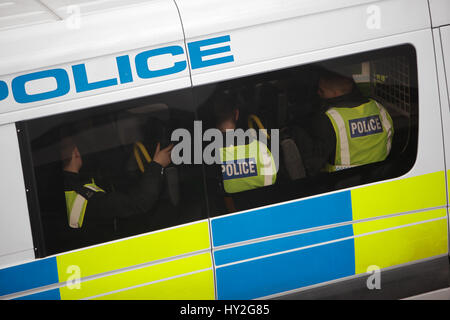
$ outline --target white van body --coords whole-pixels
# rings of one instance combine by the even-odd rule
[[[191,1],[183,0],[78,0],[74,1],[44,0],[0,0],[0,144],[3,158],[0,174],[0,269],[7,269],[37,260],[27,195],[31,187],[26,182],[16,123],[182,89],[187,89],[209,84],[379,49],[408,44],[414,47],[417,58],[419,121],[417,157],[411,170],[399,177],[370,184],[366,187],[440,172],[444,180],[439,185],[446,197],[445,203],[432,206],[432,210],[446,210],[445,215],[429,219],[445,220],[448,226],[448,175],[450,164],[450,0],[292,0],[278,1],[268,0],[228,1],[206,0]],[[55,97],[20,103],[18,89],[12,86],[16,78],[49,70],[62,70],[68,75],[69,85],[65,93]],[[174,67],[178,63],[186,63],[186,68],[176,72],[145,79],[136,75],[136,58],[141,53],[168,47],[183,51],[178,54],[162,54],[152,58],[147,66],[149,70],[164,70]],[[202,67],[193,67],[193,43],[227,36],[231,40],[203,46],[200,51],[230,46],[229,50],[201,57],[200,62],[232,56],[234,61]],[[30,96],[37,96],[41,93],[56,91],[59,87],[58,80],[52,76],[27,80],[23,90]],[[73,66],[82,65],[91,83],[114,79],[117,84],[78,92]],[[132,80],[121,80],[116,58],[127,56],[133,75]],[[225,248],[213,243],[212,223],[224,217],[206,219],[211,237],[209,246],[202,251],[208,253],[214,262],[214,252]],[[250,297],[257,298],[272,298],[314,287],[314,285]],[[44,290],[34,288],[5,294],[3,298],[17,298]],[[230,298],[220,294],[214,277],[214,298]],[[426,259],[448,257],[448,245],[446,251]],[[422,207],[404,211],[415,213],[426,207]],[[209,269],[215,274],[217,266],[213,263]],[[51,288],[59,288],[64,285],[61,281]],[[343,191],[354,191],[358,186]],[[318,195],[301,200],[315,199]]]

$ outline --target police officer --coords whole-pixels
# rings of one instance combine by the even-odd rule
[[[272,154],[266,145],[257,139],[257,135],[247,135],[247,138],[242,137],[241,141],[230,141],[230,137],[237,134],[232,131],[237,129],[240,116],[240,112],[236,105],[236,97],[231,93],[224,93],[216,95],[214,103],[214,115],[215,125],[223,134],[223,138],[224,145],[220,150],[220,159],[221,163],[220,168],[221,183],[225,193],[224,198],[226,206],[229,212],[236,211],[235,203],[232,199],[238,199],[234,195],[240,192],[255,189],[274,184],[276,180],[276,172],[277,172]]]
[[[363,97],[357,88],[353,80],[344,76],[327,71],[322,74],[319,80],[317,92],[322,102],[319,111],[300,125],[292,127],[293,135],[302,156],[307,174],[312,176],[323,170],[331,172],[385,160],[390,152],[394,131],[392,119],[386,109],[377,101]]]
[[[115,192],[106,192],[101,187],[96,185],[94,179],[89,179],[89,181],[82,181],[79,173],[83,164],[81,155],[77,147],[72,138],[68,137],[61,140],[61,157],[63,161],[65,197],[66,201],[67,215],[69,226],[76,229],[84,227],[87,224],[95,224],[100,222],[111,221],[115,218],[126,218],[134,215],[143,214],[147,214],[156,202],[162,188],[162,180],[164,172],[164,168],[170,164],[171,160],[170,155],[173,144],[161,150],[159,143],[153,156],[153,161],[146,163],[146,169],[136,186],[127,193]]]

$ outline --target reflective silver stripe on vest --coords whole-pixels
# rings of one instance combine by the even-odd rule
[[[258,141],[259,145],[260,163],[261,164],[260,171],[262,176],[263,174],[264,178],[264,186],[272,185],[273,181],[273,175],[275,174],[274,169],[272,165],[272,157],[269,155],[267,147],[264,143]]]
[[[384,130],[387,132],[387,154],[389,154],[391,149],[392,133],[392,127],[390,122],[388,119],[386,111],[384,107],[380,105],[377,101],[374,100],[374,101],[376,105],[379,110],[380,116],[381,114],[381,119]]]
[[[349,144],[348,140],[347,133],[344,121],[340,114],[335,110],[331,109],[326,112],[334,119],[334,120],[338,128],[340,141],[340,149],[341,165],[350,165],[350,155]]]
[[[338,171],[346,169],[353,168],[358,166],[360,165],[335,165],[334,167],[336,172],[337,171]]]
[[[84,185],[84,187],[94,191],[97,192],[103,191],[103,190],[97,187],[96,187],[89,185],[85,184],[87,185]]]
[[[75,228],[79,228],[79,222],[81,214],[83,210],[83,208],[85,201],[87,201],[84,197],[78,194],[77,195],[74,201],[72,208],[70,212],[70,221],[69,223],[70,227]]]

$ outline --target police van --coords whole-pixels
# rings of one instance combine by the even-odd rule
[[[300,0],[196,1],[178,0],[0,0],[0,140],[2,159],[0,170],[0,299],[226,299],[313,298],[401,298],[448,286],[448,253],[448,176],[450,165],[450,2],[445,0]],[[239,105],[240,127],[280,130],[280,157],[278,173],[266,186],[228,193],[207,164],[187,163],[169,165],[162,171],[160,188],[147,214],[107,216],[102,222],[92,219],[101,211],[116,210],[118,205],[129,205],[158,148],[166,149],[176,128],[195,132],[194,121],[202,121],[203,129],[215,127],[210,119],[220,92],[233,92]],[[389,112],[394,130],[389,154],[384,160],[331,172],[305,173],[304,155],[284,129],[295,123],[306,122],[317,106],[317,86],[321,69],[351,78],[362,95],[378,102]],[[110,196],[105,204],[89,211],[92,200],[81,202],[86,214],[74,228],[70,221],[60,145],[68,135],[75,142],[83,163],[79,175],[96,181],[92,192]],[[354,136],[365,136],[382,131],[381,118],[367,118],[367,122],[355,122],[351,128]],[[194,152],[203,146],[192,140]],[[230,197],[234,201],[232,210],[226,204]]]

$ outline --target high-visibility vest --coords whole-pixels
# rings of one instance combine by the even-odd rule
[[[394,133],[393,122],[389,114],[383,106],[374,100],[370,99],[370,101],[357,107],[347,108],[334,107],[329,109],[326,113],[332,124],[336,134],[336,152],[334,165],[328,164],[326,169],[331,172],[344,169],[385,160],[389,154],[391,149],[392,139]]]
[[[65,191],[66,206],[67,210],[68,223],[71,228],[81,228],[83,223],[86,209],[88,201],[85,197],[75,191]],[[100,188],[95,184],[94,179],[92,179],[92,182],[84,185],[83,187],[88,189],[94,192],[106,192]]]
[[[224,147],[220,149],[220,156],[222,171],[222,175],[225,192],[230,193],[236,193],[274,184],[276,180],[276,175],[277,171],[273,157],[270,151],[264,143],[254,139],[251,143],[243,145]]]

